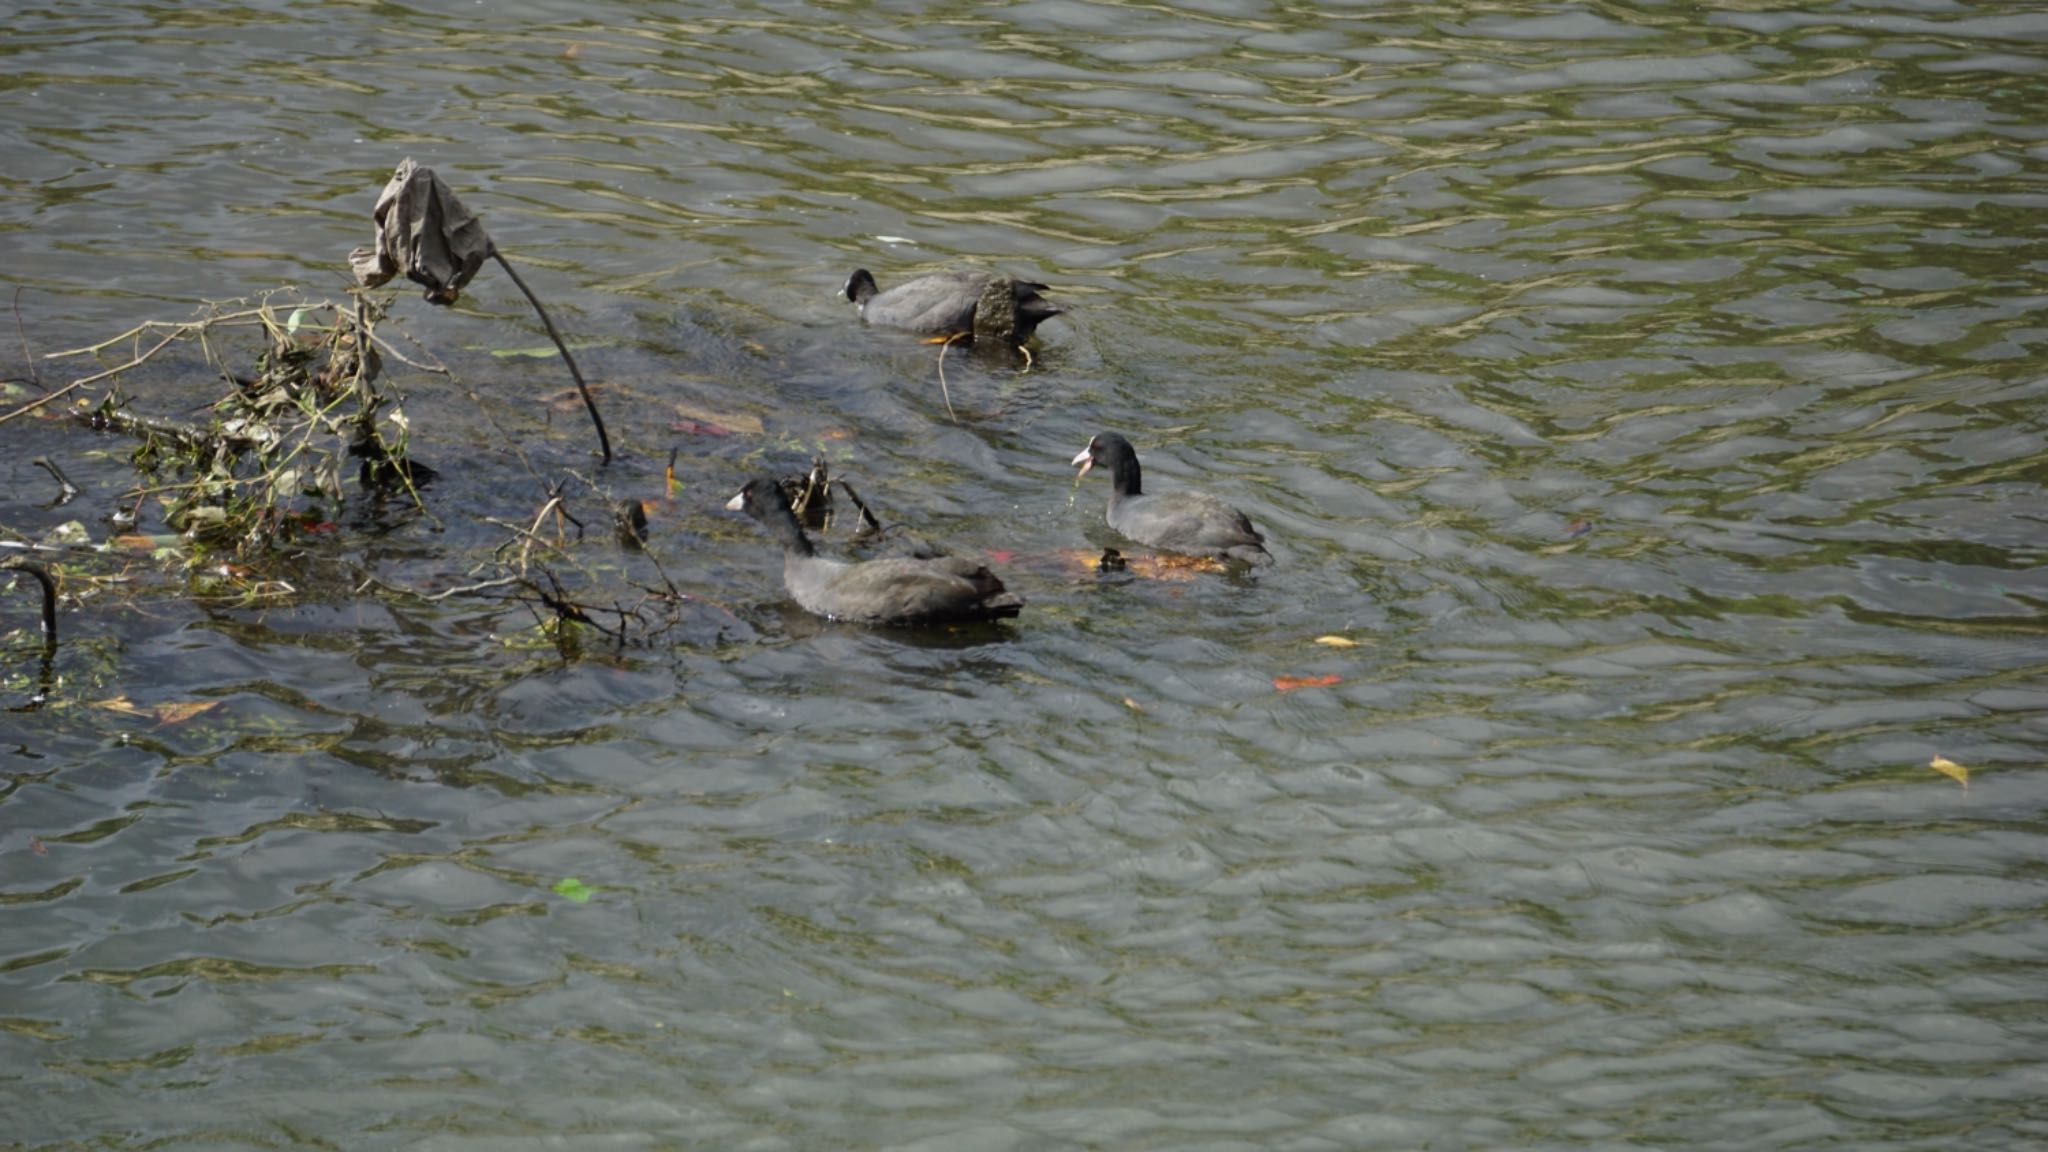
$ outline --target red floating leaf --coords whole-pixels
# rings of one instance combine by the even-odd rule
[[[1283,692],[1310,687],[1326,687],[1342,682],[1342,676],[1334,674],[1318,676],[1284,676],[1276,677],[1273,682],[1276,690]]]

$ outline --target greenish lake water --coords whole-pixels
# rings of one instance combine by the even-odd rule
[[[0,377],[67,381],[91,365],[41,356],[282,284],[337,298],[379,186],[408,154],[444,174],[552,308],[601,393],[622,457],[601,475],[558,362],[495,354],[545,343],[523,300],[493,268],[448,312],[402,292],[393,315],[457,380],[397,365],[421,458],[444,470],[424,517],[358,495],[304,557],[294,593],[237,604],[205,573],[165,575],[142,559],[64,558],[74,591],[129,564],[146,592],[68,602],[49,704],[0,714],[0,1147],[26,1149],[1262,1149],[2015,1149],[2048,1142],[2048,500],[2048,8],[2023,2],[1647,3],[606,2],[427,6],[291,3],[12,5],[0,43],[0,288]],[[992,564],[1030,603],[1013,627],[922,637],[828,625],[795,612],[767,537],[720,506],[754,471],[796,472],[820,449],[884,517]],[[666,579],[695,598],[658,640],[556,646],[521,606],[357,591],[453,588],[573,470],[656,507],[646,556],[616,550],[587,485],[565,490],[593,533],[578,555],[617,587]],[[1152,489],[1203,488],[1248,511],[1278,559],[1258,574],[1094,573],[1108,484],[1066,462],[1106,429],[1136,442]],[[934,348],[862,325],[836,291],[857,265],[887,284],[943,266],[974,266],[1042,279],[1069,314],[1041,328],[1031,370],[955,356],[941,396]],[[26,417],[0,426],[0,527],[31,538],[75,518],[97,536],[133,481],[126,440]],[[138,410],[188,417],[219,385],[191,355],[154,362],[126,384]],[[25,703],[37,669],[32,594],[0,597],[8,707]],[[62,508],[34,456],[55,458],[86,494]]]

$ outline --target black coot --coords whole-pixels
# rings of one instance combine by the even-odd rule
[[[784,584],[795,601],[807,611],[836,620],[872,624],[912,624],[975,621],[1017,616],[1025,601],[1007,590],[985,565],[955,556],[926,559],[892,558],[853,563],[818,556],[791,509],[780,485],[770,477],[752,479],[725,505],[729,510],[746,512],[764,525],[784,548]]]
[[[975,271],[943,271],[914,279],[882,292],[868,269],[856,269],[848,279],[841,293],[856,304],[868,324],[902,329],[933,337],[982,339],[1022,346],[1043,321],[1062,312],[1040,295],[1047,285]]]
[[[1264,547],[1264,538],[1243,513],[1213,496],[1193,491],[1151,495],[1142,491],[1140,466],[1132,445],[1117,433],[1102,433],[1092,438],[1086,448],[1071,461],[1085,474],[1098,463],[1111,472],[1113,488],[1106,515],[1108,525],[1134,542],[1161,550],[1197,556],[1227,558],[1259,566],[1273,560]]]

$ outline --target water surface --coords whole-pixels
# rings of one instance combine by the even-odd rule
[[[18,6],[0,48],[0,254],[38,354],[287,283],[331,297],[390,167],[409,154],[448,175],[579,342],[625,454],[601,482],[658,501],[671,446],[682,483],[644,558],[586,545],[594,581],[667,578],[701,600],[659,642],[558,648],[521,608],[353,594],[363,577],[443,588],[545,500],[544,480],[592,465],[558,365],[491,354],[542,342],[510,283],[488,271],[453,314],[403,296],[394,313],[486,400],[418,372],[404,378],[423,456],[450,471],[424,518],[359,501],[296,597],[238,607],[177,579],[68,609],[57,702],[0,723],[0,1131],[21,1148],[2018,1148],[2045,1138],[2048,581],[2044,561],[2048,13],[2028,3],[1663,4],[813,3]],[[1032,603],[1013,629],[924,640],[818,624],[789,610],[765,538],[717,506],[753,470],[795,470],[821,448],[886,516],[995,564]],[[1106,428],[1136,440],[1152,487],[1212,490],[1265,526],[1280,563],[1257,576],[1097,576],[1064,555],[1109,546],[1100,477],[1073,488],[1066,460]],[[855,265],[888,282],[957,263],[1032,275],[1074,311],[1043,328],[1034,369],[949,360],[949,422],[929,347],[862,328],[834,292]],[[0,523],[27,535],[108,509],[132,481],[124,445],[45,420],[0,425]],[[188,412],[213,385],[191,360],[157,365],[130,384],[142,409]],[[35,454],[59,458],[88,496],[55,509]],[[177,724],[94,704],[217,701]],[[5,649],[18,704],[34,647]],[[1927,766],[1939,754],[1971,769],[1967,790]],[[1340,681],[1281,693],[1277,676]],[[34,627],[18,590],[6,626]]]

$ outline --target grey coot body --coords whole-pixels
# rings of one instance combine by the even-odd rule
[[[818,556],[796,519],[780,486],[770,477],[750,480],[726,505],[729,510],[744,511],[763,524],[784,548],[784,583],[791,596],[804,610],[833,619],[866,624],[913,624],[976,621],[1016,616],[1025,602],[1006,588],[986,566],[964,558],[943,556],[930,559],[891,558],[852,563]]]
[[[1080,467],[1082,476],[1098,463],[1111,473],[1113,487],[1106,518],[1110,527],[1136,543],[1165,551],[1197,556],[1231,559],[1255,565],[1269,564],[1272,558],[1264,547],[1264,538],[1243,513],[1215,497],[1194,490],[1152,495],[1143,491],[1139,464],[1134,449],[1124,437],[1115,433],[1097,434],[1071,462]]]
[[[1043,320],[1062,313],[1040,295],[1048,286],[982,272],[944,271],[913,279],[886,291],[880,291],[872,274],[866,269],[856,269],[848,279],[841,293],[857,305],[865,321],[872,325],[902,329],[929,336],[955,338],[964,336],[1023,345]]]

